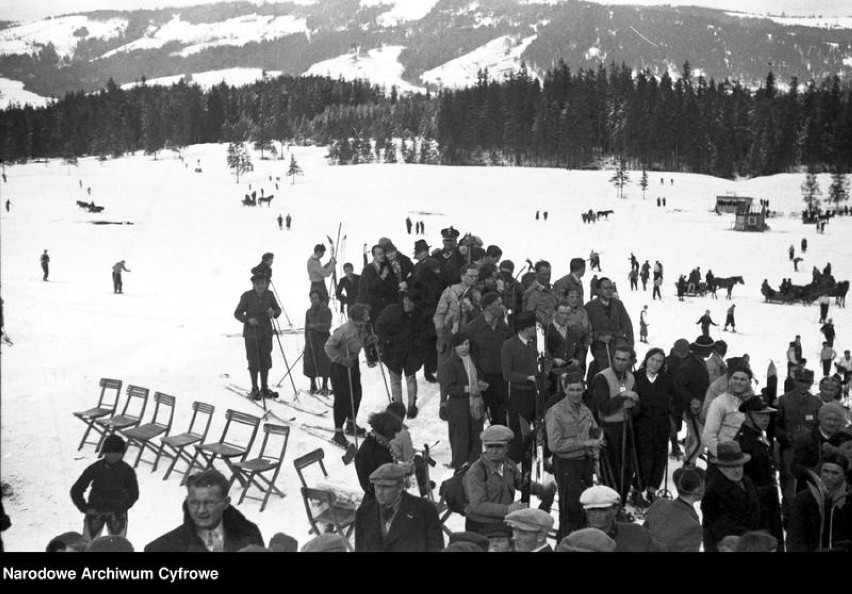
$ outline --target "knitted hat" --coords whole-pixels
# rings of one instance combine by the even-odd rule
[[[252,275],[250,280],[253,283],[260,281],[262,281],[268,283],[269,281],[269,277],[265,274],[259,272]]]

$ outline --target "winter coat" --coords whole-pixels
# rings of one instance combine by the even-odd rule
[[[579,294],[579,302],[584,303],[584,290],[582,280],[576,278],[570,273],[556,281],[553,286],[553,291],[557,298],[557,302],[561,301],[566,297],[569,290],[576,290]]]
[[[371,431],[362,442],[358,450],[354,460],[356,473],[360,484],[365,493],[371,496],[375,496],[375,489],[369,478],[370,475],[383,464],[394,462],[389,441],[383,437]]]
[[[398,251],[393,261],[389,261],[389,265],[398,282],[408,282],[414,271],[414,265],[411,260],[411,259],[399,252]]]
[[[463,301],[469,299],[472,289],[465,287],[461,282],[446,288],[441,295],[433,319],[437,337],[442,338],[457,333],[459,328],[467,324],[470,320],[470,312],[467,306],[463,307]]]
[[[469,398],[470,392],[465,392],[464,388],[470,385],[470,379],[460,356],[454,351],[450,359],[440,367],[440,371],[438,375],[440,383],[440,400],[443,404],[448,398]],[[474,367],[479,380],[483,380],[483,373],[474,360]]]
[[[243,337],[253,340],[260,340],[273,337],[273,330],[272,323],[268,313],[269,308],[273,309],[273,317],[277,318],[281,314],[281,310],[273,293],[265,289],[260,295],[253,289],[243,293],[234,312],[234,317],[243,323]],[[257,320],[258,326],[251,326],[248,321],[251,317]]]
[[[774,474],[775,470],[772,459],[772,448],[767,438],[758,430],[745,422],[734,439],[740,444],[742,452],[752,457],[744,466],[744,475],[752,480],[759,498],[761,511],[761,527],[779,539],[779,546],[783,547],[783,533],[781,525],[781,510],[778,495],[778,490]]]
[[[463,479],[463,484],[469,502],[465,510],[466,517],[475,522],[502,524],[510,504],[514,502],[516,492],[521,486],[521,474],[516,464],[510,458],[505,458],[502,467],[502,474],[498,472],[498,466],[483,456],[471,465]]]
[[[814,427],[818,426],[818,412],[823,403],[820,398],[807,393],[804,397],[794,392],[787,392],[780,397],[775,406],[779,411],[775,416],[774,437],[780,444],[782,448],[793,447],[796,439],[801,435],[808,434]]]
[[[311,307],[306,311],[305,322],[305,343],[303,361],[303,372],[306,377],[330,377],[330,361],[324,349],[324,345],[330,336],[330,329],[332,321],[332,312],[326,305],[322,305],[317,308]]]
[[[403,492],[400,504],[386,536],[382,536],[380,509],[376,499],[366,497],[356,512],[355,527],[355,552],[436,552],[442,550],[444,546],[443,533],[435,504],[425,499]]]
[[[459,251],[457,246],[449,254],[445,254],[442,249],[435,249],[430,256],[439,261],[441,268],[441,273],[439,277],[442,290],[447,287],[461,282],[461,267],[467,263],[467,260]]]
[[[356,303],[360,282],[360,275],[353,274],[351,278],[344,276],[339,280],[335,295],[337,299],[348,307]]]
[[[592,331],[591,336],[593,340],[592,348],[596,358],[599,358],[599,350],[603,355],[603,359],[606,360],[606,345],[599,339],[604,335],[610,335],[617,344],[619,338],[632,348],[634,344],[634,336],[632,324],[630,317],[621,301],[615,298],[611,299],[609,305],[604,305],[601,299],[597,298],[588,302],[584,307],[587,312]]]
[[[670,416],[675,405],[682,397],[672,377],[666,372],[661,370],[652,384],[646,373],[641,367],[634,375],[635,381],[634,391],[638,394],[640,405],[634,419],[635,424],[645,423],[656,417],[666,417]]]
[[[760,505],[756,490],[750,478],[744,476],[742,482],[744,489],[728,479],[720,472],[714,472],[708,480],[706,491],[701,503],[703,522],[703,540],[705,552],[716,552],[718,543],[724,537],[730,535],[740,536],[748,531],[760,529]]]
[[[727,391],[728,385],[728,379],[726,374],[711,382],[706,392],[699,419],[702,424],[706,423],[706,419],[711,404],[716,398]],[[742,399],[746,400],[755,393],[750,386],[743,394]]]
[[[433,315],[439,301],[442,292],[440,288],[440,280],[437,274],[431,269],[421,263],[415,266],[412,278],[408,281],[409,287],[409,294],[411,298],[426,315]]]
[[[709,384],[709,378],[704,360],[699,357],[692,352],[679,362],[676,372],[673,374],[676,384],[680,387],[682,395],[684,399],[677,408],[677,412],[681,412],[688,411],[691,399],[696,399],[703,403]]]
[[[96,510],[100,512],[126,512],[137,501],[139,494],[137,479],[134,469],[121,459],[113,465],[107,464],[106,459],[102,458],[87,467],[73,485],[70,491],[72,502],[83,514],[88,510]],[[84,499],[84,493],[91,484],[88,502]]]
[[[823,444],[827,443],[828,439],[824,437],[818,426],[814,426],[810,431],[798,436],[795,440],[793,446],[793,459],[791,467],[792,472],[797,480],[797,492],[804,489],[809,477],[808,470],[816,471],[821,461],[823,452]]]
[[[813,484],[808,483],[807,488],[797,494],[792,506],[789,528],[787,534],[787,547],[789,552],[805,552],[835,549],[839,543],[846,541],[847,551],[852,537],[852,493],[848,484],[844,485],[845,491],[829,503],[824,500],[822,495]]]
[[[392,372],[399,374],[405,371],[407,376],[421,367],[426,353],[423,338],[425,333],[424,328],[432,322],[416,307],[410,312],[405,312],[402,303],[395,303],[386,307],[375,322],[374,328],[380,342],[382,360]]]
[[[480,314],[462,329],[469,336],[470,344],[470,356],[485,375],[502,375],[502,347],[504,342],[511,337],[511,331],[501,317],[497,319],[494,329],[486,322],[484,315]]]
[[[358,328],[353,321],[349,320],[335,330],[325,343],[324,350],[331,362],[343,364],[345,360],[353,361],[357,365],[360,350],[364,346],[368,339],[366,331]],[[364,349],[368,356],[368,360],[372,360],[370,354],[372,349]]]
[[[520,282],[516,280],[511,274],[507,272],[500,273],[504,283],[502,298],[503,304],[507,311],[513,314],[522,311],[523,307],[523,301],[524,289]]]
[[[183,505],[184,515],[184,520],[182,525],[158,538],[145,546],[144,552],[165,553],[207,552],[207,548],[198,535],[194,524],[188,510],[186,501]],[[265,546],[262,536],[258,527],[244,516],[234,507],[229,505],[224,511],[222,517],[224,528],[224,552],[236,552],[250,545]]]
[[[356,303],[362,303],[370,305],[370,316],[373,320],[377,319],[381,312],[387,305],[396,301],[398,292],[398,281],[385,262],[381,264],[382,274],[377,269],[375,263],[369,263],[362,271]]]
[[[538,375],[538,353],[534,339],[524,344],[517,334],[504,342],[501,352],[502,372],[504,380],[521,389],[532,390],[533,387],[528,380],[528,376]]]
[[[558,374],[564,371],[567,363],[570,359],[576,359],[582,364],[584,359],[585,351],[582,334],[576,331],[576,327],[567,327],[565,338],[561,335],[556,325],[552,323],[547,327],[546,334],[546,349],[549,357],[562,359],[567,362],[561,369],[555,365],[551,373]]]
[[[698,552],[702,541],[702,527],[693,505],[678,497],[674,500],[658,499],[652,504],[647,513],[643,526],[649,531],[651,538],[658,550],[665,552]]]

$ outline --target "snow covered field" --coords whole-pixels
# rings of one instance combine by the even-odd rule
[[[188,169],[173,153],[161,152],[159,160],[141,155],[103,162],[84,158],[76,168],[54,161],[5,168],[9,183],[0,184],[0,202],[11,200],[11,212],[0,214],[3,295],[6,330],[15,344],[2,350],[2,479],[12,490],[3,503],[14,524],[2,537],[8,551],[41,551],[53,535],[82,528],[82,518],[67,495],[71,484],[96,457],[93,446],[75,451],[84,427],[71,413],[95,405],[100,377],[111,377],[178,397],[173,432],[186,431],[194,399],[217,406],[209,437],[218,439],[229,407],[257,415],[256,406],[223,388],[227,382],[248,385],[243,345],[240,325],[232,315],[241,293],[250,288],[249,270],[266,250],[276,253],[273,281],[295,326],[302,327],[308,302],[307,257],[342,221],[347,240],[341,259],[361,267],[361,247],[387,235],[409,255],[416,237],[405,235],[404,219],[424,220],[428,243],[440,247],[440,229],[451,224],[500,245],[519,268],[526,259],[547,258],[553,265],[553,281],[567,273],[569,258],[600,251],[604,274],[614,278],[636,328],[641,305],[649,304],[650,344],[669,349],[676,338],[694,339],[700,332],[695,322],[707,307],[721,325],[728,302],[706,298],[677,302],[672,283],[696,266],[720,276],[743,275],[746,285],[734,288],[738,333],[712,332],[728,341],[730,357],[748,352],[762,385],[770,359],[783,375],[785,347],[797,332],[802,335],[805,357],[814,363],[819,342],[818,308],[764,304],[758,288],[765,277],[775,288],[784,276],[801,285],[809,281],[811,267],[830,263],[838,281],[852,277],[852,219],[833,219],[822,236],[793,216],[773,219],[771,232],[751,234],[731,231],[733,215],[713,215],[714,196],[732,192],[771,200],[771,209],[786,213],[800,210],[802,175],[782,175],[736,182],[698,175],[649,173],[647,200],[643,200],[635,171],[624,200],[617,200],[606,171],[389,165],[327,166],[322,147],[294,147],[295,157],[306,174],[291,185],[284,175],[290,160],[262,161],[255,155],[255,170],[236,183],[226,166],[224,145],[200,145],[183,150]],[[281,530],[305,543],[310,536],[292,459],[323,446],[331,476],[358,489],[354,467],[342,465],[340,450],[301,431],[294,425],[279,484],[287,497],[273,497],[263,514],[257,501],[247,499],[239,508],[268,538]],[[182,489],[177,475],[163,482],[164,466],[153,475],[144,463],[137,468],[141,497],[131,510],[128,536],[137,549],[181,523]],[[409,423],[416,446],[441,440],[434,453],[439,463],[432,476],[438,483],[448,475],[449,446],[445,424],[437,419],[438,388],[420,380],[419,417]],[[642,261],[659,259],[665,267],[664,302],[651,301],[649,292],[629,292],[627,277],[631,250]],[[380,371],[362,366],[364,394],[359,423],[387,403]],[[852,310],[832,307],[840,351],[851,346]],[[239,204],[249,185],[276,195],[271,207],[246,208]],[[112,294],[110,267],[123,258],[132,272],[124,274],[125,295]],[[794,274],[786,249],[806,236],[810,245],[799,272]],[[281,337],[288,360],[293,363],[304,345],[301,335]],[[580,211],[614,209],[608,221],[584,226]],[[310,424],[333,423],[271,404],[277,414]],[[105,212],[93,215],[78,208],[74,200],[89,200],[85,188]],[[47,248],[51,257],[49,282],[42,282],[39,256]],[[275,217],[290,212],[293,218],[293,231],[279,231]],[[276,344],[271,380],[282,377],[285,368]],[[550,211],[547,223],[534,220],[535,210]],[[308,387],[299,363],[295,377],[300,388]],[[133,225],[92,225],[92,221],[129,222]],[[656,208],[656,196],[666,196],[667,208]],[[462,530],[463,520],[454,516],[448,525]],[[282,397],[291,398],[287,380],[280,389]],[[830,179],[820,175],[820,185],[826,193]],[[279,191],[267,179],[280,175]],[[192,172],[198,158],[204,173]]]

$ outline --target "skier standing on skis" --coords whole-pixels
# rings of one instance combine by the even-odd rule
[[[329,337],[332,320],[332,313],[320,291],[315,289],[310,291],[309,295],[311,306],[306,312],[305,321],[305,343],[303,361],[303,374],[310,379],[310,393],[314,394],[318,392],[324,395],[329,395],[328,378],[330,374],[330,361],[324,350],[324,346]],[[316,382],[318,377],[322,378],[322,387],[318,390]]]
[[[736,332],[736,325],[734,316],[736,304],[732,304],[727,310],[726,319],[723,330],[727,331],[729,324],[733,332]]]
[[[255,274],[250,278],[254,288],[243,293],[234,312],[235,318],[244,324],[243,334],[252,388],[250,396],[256,401],[264,397],[276,398],[277,394],[268,388],[268,374],[272,364],[271,358],[273,329],[271,320],[281,315],[281,310],[272,292],[268,290],[269,278],[262,274]],[[258,373],[260,377],[260,389],[258,385]]]
[[[696,324],[701,324],[702,335],[709,338],[709,328],[711,325],[718,326],[711,318],[710,310],[706,310],[704,315],[700,317]]]
[[[362,395],[359,364],[359,352],[364,347],[369,367],[375,365],[377,358],[373,347],[376,341],[375,336],[371,335],[369,330],[370,320],[370,307],[359,302],[348,309],[349,320],[335,330],[325,344],[324,349],[331,362],[331,379],[334,396],[333,408],[335,432],[333,440],[344,448],[349,445],[344,435],[344,423],[346,423],[346,433],[353,436],[357,433],[361,437],[367,433],[355,423]]]
[[[335,269],[336,259],[332,256],[326,264],[322,265],[320,261],[326,251],[326,247],[322,244],[316,244],[313,253],[309,258],[307,262],[307,270],[310,282],[310,290],[319,290],[326,302],[329,298],[328,290],[325,284],[325,279],[333,274]]]
[[[418,415],[417,400],[417,371],[423,366],[425,346],[422,339],[426,335],[425,326],[431,322],[423,313],[408,293],[403,293],[401,303],[394,303],[387,306],[378,317],[375,323],[375,332],[379,339],[381,359],[387,367],[390,377],[391,393],[394,401],[402,403],[402,378],[404,374],[407,389],[407,416],[412,420]]]

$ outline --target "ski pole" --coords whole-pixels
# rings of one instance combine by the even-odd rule
[[[283,302],[278,295],[274,284],[270,278],[270,284],[279,306],[284,314],[287,321],[289,327],[292,329],[293,325],[288,315],[284,306]]]
[[[378,345],[378,338],[376,341],[376,348],[378,363],[385,387],[387,396],[389,401],[389,405],[393,401],[385,373],[384,368],[382,361],[382,351]],[[370,335],[377,338],[372,328],[372,323],[370,326]]]
[[[350,401],[350,406],[351,420],[353,427],[353,432],[356,450],[359,447],[358,442],[358,427],[356,421],[355,401],[351,367],[347,364],[347,372]],[[348,363],[350,363],[351,359],[349,354],[348,343],[344,341],[344,345]]]
[[[288,361],[281,342],[280,337],[278,334],[280,328],[277,324],[274,318],[272,318],[273,322],[273,326],[276,331],[275,335],[283,358],[286,366],[288,370],[292,369]],[[294,396],[298,395],[298,390],[293,379],[292,374],[290,374],[290,379],[292,387],[294,391]]]
[[[626,472],[626,453],[627,431],[627,422],[624,418],[622,421],[622,431],[621,454],[620,480],[619,489],[619,494],[622,498],[622,504],[626,503],[625,496],[624,486],[626,478],[625,476]],[[622,409],[624,415],[624,409]]]
[[[291,368],[290,366],[280,380],[276,383],[276,387],[281,387],[281,383],[283,383],[284,379],[288,377],[292,373],[292,369],[295,368],[296,364],[303,358],[304,352],[297,357],[293,364]]]
[[[257,360],[259,368],[263,364],[261,363],[260,348],[258,334],[258,330],[257,326],[254,326],[255,343]],[[265,399],[262,393],[260,398],[264,411],[266,411]],[[254,377],[252,374],[252,378],[254,381]]]

